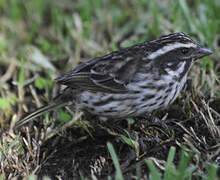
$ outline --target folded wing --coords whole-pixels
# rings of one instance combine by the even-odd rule
[[[78,66],[70,71],[54,80],[58,83],[71,87],[77,87],[86,90],[94,92],[122,93],[128,91],[126,85],[133,79],[134,75],[141,65],[140,60],[140,55],[136,54],[133,54],[129,51],[124,51],[120,53],[116,52],[97,58],[91,60],[83,63]]]

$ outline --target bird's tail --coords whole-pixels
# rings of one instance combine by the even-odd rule
[[[41,107],[35,111],[25,117],[17,122],[16,123],[14,127],[14,129],[17,129],[26,123],[32,120],[37,117],[42,115],[43,113],[51,111],[57,108],[63,107],[67,105],[67,102],[59,102],[61,103],[54,102],[52,101],[51,103],[45,106]]]

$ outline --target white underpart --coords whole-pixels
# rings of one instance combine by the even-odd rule
[[[183,87],[186,81],[188,72],[182,77],[183,78],[179,81],[181,82],[175,81],[173,82],[175,82],[169,96],[167,98],[165,106],[167,106],[167,105],[172,103],[176,98],[180,92],[180,91]],[[178,69],[174,71],[169,68],[166,68],[165,70],[173,77],[179,78],[181,73],[184,71],[184,66],[185,68],[186,63],[187,62],[183,61],[178,64]],[[171,76],[164,76],[164,80],[165,79],[168,81],[170,81],[170,78]]]
[[[176,99],[184,85],[187,79],[187,77],[188,71],[183,77],[181,80],[177,90],[177,92],[174,98],[173,97],[173,101],[169,102],[171,103]]]
[[[196,44],[190,43],[186,44],[178,42],[177,42],[173,44],[169,44],[163,47],[152,53],[148,56],[147,55],[147,59],[153,59],[164,54],[177,48],[195,48],[196,46]]]
[[[187,76],[188,72],[184,75],[180,81],[177,81],[173,79],[174,75],[176,78],[180,78],[180,74],[184,71],[184,68],[186,64],[185,60],[178,65],[178,69],[176,71],[172,71],[172,70],[168,68],[166,70],[171,74],[169,75],[163,75],[161,80],[156,81],[155,84],[156,85],[165,85],[171,83],[169,82],[174,82],[174,83],[171,90],[170,95],[166,97],[165,103],[159,108],[165,108],[175,100],[179,94],[185,83],[187,79]],[[145,113],[146,112],[150,112],[156,109],[158,109],[158,105],[162,102],[164,101],[163,98],[156,100],[157,97],[163,97],[167,94],[164,93],[167,89],[159,91],[158,91],[151,89],[143,89],[143,94],[148,94],[150,90],[151,95],[152,94],[158,93],[156,97],[146,101],[146,102],[141,104],[137,109],[138,109],[136,113],[139,114]],[[155,102],[157,102],[157,104],[149,106],[146,105],[148,105]],[[139,99],[141,100],[144,96],[143,97]],[[144,83],[148,84],[147,82]]]
[[[183,77],[180,82],[175,82],[175,84],[173,86],[172,90],[170,94],[171,95],[167,97],[167,100],[165,106],[168,106],[170,104],[176,99],[184,85],[187,79],[187,72]]]
[[[184,70],[184,66],[185,68],[186,61],[183,61],[178,64],[178,69],[174,71],[173,70],[169,68],[165,68],[165,69],[169,75],[170,74],[173,78],[173,76],[179,77],[179,76]]]

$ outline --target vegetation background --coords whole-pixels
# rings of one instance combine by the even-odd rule
[[[26,177],[35,178],[33,174],[39,177],[48,176],[52,179],[71,179],[75,178],[88,179],[103,179],[116,177],[116,179],[156,179],[189,178],[216,179],[220,177],[219,172],[220,161],[219,157],[220,149],[220,49],[220,0],[214,0],[116,0],[0,0],[0,131],[1,135],[0,144],[0,179],[9,179],[13,177]],[[62,109],[57,112],[57,118],[48,114],[44,117],[44,123],[35,123],[23,128],[20,133],[12,131],[16,121],[29,112],[33,111],[47,102],[58,93],[59,87],[53,83],[53,79],[78,64],[94,57],[103,55],[114,50],[158,37],[173,32],[183,32],[193,37],[197,41],[213,50],[214,54],[197,62],[191,72],[187,85],[174,106],[163,112],[159,112],[156,116],[165,120],[176,119],[178,124],[173,125],[169,128],[170,132],[164,133],[172,143],[166,141],[156,133],[156,137],[164,140],[157,144],[153,139],[153,146],[149,146],[150,140],[146,142],[148,149],[140,150],[140,142],[132,137],[129,129],[123,136],[121,132],[116,135],[123,141],[124,147],[119,146],[112,136],[112,132],[107,136],[97,135],[99,131],[103,133],[100,127],[91,127],[92,118],[86,119],[79,114],[72,116],[68,110]],[[136,121],[130,118],[131,131],[140,132],[136,129],[132,129]],[[84,149],[81,154],[70,155],[80,149]],[[153,138],[148,128],[145,132]],[[55,140],[61,144],[52,146]],[[131,159],[129,151],[136,155]],[[59,120],[54,125],[54,119]],[[76,118],[82,120],[76,122]],[[103,128],[108,132],[108,128]],[[101,142],[96,140],[101,138]],[[109,141],[113,143],[107,145]],[[163,134],[161,130],[159,134]],[[61,152],[58,156],[57,152]]]

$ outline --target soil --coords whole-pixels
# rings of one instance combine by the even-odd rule
[[[44,142],[40,149],[40,159],[39,163],[41,167],[38,172],[39,179],[43,179],[43,176],[48,176],[53,179],[80,179],[80,177],[87,177],[90,179],[94,177],[98,179],[107,179],[108,176],[114,177],[115,173],[115,169],[109,152],[106,143],[110,142],[112,143],[119,159],[121,169],[125,179],[135,179],[137,166],[141,166],[141,171],[142,177],[147,177],[149,171],[145,162],[146,158],[153,158],[166,161],[170,147],[172,146],[176,147],[176,155],[174,160],[174,164],[178,164],[180,149],[179,145],[187,145],[185,138],[188,130],[193,127],[195,133],[199,138],[206,137],[206,144],[203,144],[201,140],[200,145],[195,137],[191,136],[191,142],[200,152],[204,160],[208,158],[207,156],[208,148],[216,144],[218,140],[214,138],[201,116],[196,115],[189,119],[185,119],[186,113],[178,111],[179,107],[177,105],[173,105],[167,112],[160,112],[152,116],[136,118],[135,123],[130,124],[125,120],[114,123],[105,122],[105,123],[95,121],[89,129],[90,133],[89,133],[82,128],[76,126],[66,129],[62,135],[58,134]],[[123,130],[126,129],[129,133],[131,138],[137,141],[139,145],[139,155],[137,155],[137,151],[125,142],[121,136],[122,134],[128,137],[127,133]],[[168,116],[165,121],[155,118],[155,116],[162,117],[168,112]],[[220,113],[219,109],[216,109],[216,102],[218,105],[219,101],[218,99],[210,104]],[[220,124],[220,119],[215,123]],[[98,117],[91,117],[94,119]],[[191,163],[196,163],[192,161]]]

